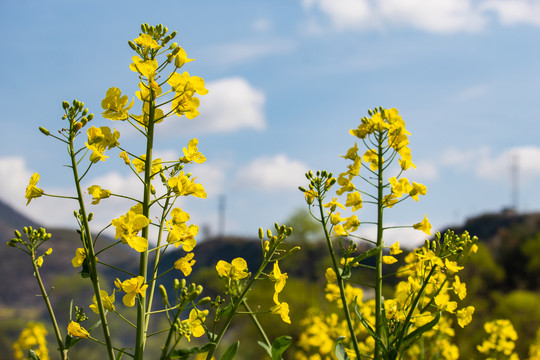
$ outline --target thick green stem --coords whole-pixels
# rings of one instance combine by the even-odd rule
[[[152,160],[154,133],[155,101],[155,96],[154,92],[150,87],[150,99],[147,130],[147,137],[145,167],[144,187],[143,208],[143,215],[149,219],[150,215],[151,182],[152,172]],[[137,326],[135,350],[135,360],[142,360],[144,352],[146,340],[147,324],[150,318],[150,314],[147,314],[146,303],[143,299],[139,298],[137,310]],[[148,248],[140,254],[139,275],[143,277],[145,284],[147,280],[148,252]],[[149,240],[149,225],[142,230],[142,237]],[[148,286],[152,289],[153,278]]]
[[[83,194],[81,189],[80,182],[73,143],[74,141],[75,133],[73,130],[73,121],[70,125],[69,152],[71,159],[72,167],[80,210],[81,221],[82,227],[85,250],[87,251],[87,255],[90,271],[90,278],[92,283],[97,305],[99,313],[109,360],[114,360],[115,359],[110,332],[107,321],[103,304],[97,269],[97,260],[88,221],[88,217],[86,211],[83,199]]]
[[[380,249],[376,256],[376,271],[375,294],[375,310],[376,320],[375,331],[378,338],[382,340],[383,312],[383,296],[382,292],[383,282],[383,275],[382,271],[383,263],[383,248],[384,244],[383,237],[383,211],[384,207],[383,200],[384,193],[383,174],[383,145],[382,141],[383,137],[380,133],[378,139],[378,172],[377,187],[378,191],[377,200],[377,246]],[[376,343],[374,356],[375,360],[381,359],[381,348],[377,341]]]
[[[325,236],[331,257],[334,271],[336,275],[338,285],[340,292],[341,301],[343,305],[344,312],[346,319],[351,339],[357,358],[357,359],[361,359],[361,356],[357,339],[355,333],[355,331],[346,297],[344,283],[343,279],[341,275],[336,257],[330,237],[325,219],[322,201],[322,198],[319,197],[319,207],[321,223],[322,224]]]
[[[33,251],[32,253],[32,262],[34,270],[35,275],[40,288],[41,293],[46,305],[53,327],[57,341],[58,345],[58,349],[60,353],[62,360],[68,360],[68,355],[63,343],[62,338],[54,313],[52,306],[50,302],[48,293],[46,292],[37,266],[35,262],[35,256]]]

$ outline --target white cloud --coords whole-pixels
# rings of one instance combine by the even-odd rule
[[[6,157],[0,159],[0,198],[9,205],[31,219],[41,225],[52,226],[63,226],[70,225],[72,228],[74,223],[73,211],[76,205],[73,200],[50,197],[43,196],[32,200],[30,204],[26,207],[25,191],[32,173],[27,167],[24,158],[20,157]],[[42,176],[36,187],[43,189],[45,193],[66,196],[73,196],[73,191],[69,189],[47,185],[47,181]]]
[[[412,249],[422,245],[429,236],[423,232],[412,228],[396,228],[385,230],[383,236],[385,246],[389,246],[399,241],[401,248],[405,248]],[[372,225],[361,225],[358,230],[354,235],[366,238],[370,240],[375,241],[377,237],[377,227]],[[386,223],[385,227],[400,226],[396,224]]]
[[[273,190],[284,189],[295,190],[305,179],[304,175],[308,168],[306,165],[296,160],[289,159],[286,155],[280,154],[272,157],[262,157],[254,160],[238,171],[236,178],[237,183],[242,186],[246,186],[263,190]]]
[[[476,31],[483,27],[485,21],[473,7],[470,0],[380,0],[380,14],[383,18],[385,23],[400,25],[411,26],[418,29],[439,33],[446,33],[462,31]]]
[[[366,27],[373,18],[373,10],[370,6],[367,0],[302,0],[304,8],[311,9],[317,6],[321,12],[328,16],[333,27],[340,30],[354,28]]]
[[[265,40],[257,39],[257,40],[216,45],[208,49],[206,58],[212,59],[215,64],[226,66],[236,66],[251,62],[261,58],[283,54],[290,52],[295,48],[295,43],[290,39],[283,39]],[[254,27],[259,27],[259,31],[263,30],[262,28],[271,26],[271,24],[259,21],[253,24]]]
[[[273,24],[269,19],[265,18],[257,18],[251,25],[252,29],[259,32],[266,32],[272,29],[273,28]]]
[[[450,149],[445,152],[442,157],[442,164],[456,168],[462,171],[468,171],[476,175],[478,178],[492,180],[509,179],[511,171],[518,171],[518,175],[520,179],[530,179],[540,177],[540,147],[534,146],[522,146],[507,149],[498,154],[494,154],[490,148],[485,147],[467,150]]]
[[[416,168],[410,168],[407,172],[406,177],[415,181],[421,181],[434,180],[439,177],[439,172],[437,167],[434,163],[427,161],[419,161],[415,162]]]
[[[194,119],[190,120],[184,117],[173,119],[166,119],[157,130],[159,136],[170,136],[192,134],[233,132],[245,128],[249,128],[257,130],[265,130],[266,124],[264,109],[265,101],[265,94],[251,85],[246,79],[239,77],[231,77],[209,82],[205,85],[209,91],[208,95],[200,96],[201,103],[199,109],[200,115]]]
[[[464,89],[457,94],[454,98],[454,101],[461,102],[467,102],[475,100],[485,95],[489,92],[491,86],[485,85],[476,85]]]
[[[384,29],[392,27],[409,27],[429,32],[438,33],[472,32],[482,30],[488,22],[488,16],[490,12],[496,13],[497,19],[504,25],[512,25],[521,23],[540,26],[540,3],[534,0],[399,0],[302,0],[303,7],[311,13],[318,12],[328,19],[332,29],[341,30]],[[309,29],[320,30],[324,27],[311,16],[306,23]]]
[[[26,202],[24,196],[26,187],[32,174],[26,167],[25,160],[21,157],[6,157],[4,158],[0,158],[0,196],[3,201],[19,210],[23,210]]]
[[[494,11],[499,17],[502,24],[509,25],[513,25],[521,23],[540,26],[540,3],[536,0],[487,0],[482,3],[481,8],[484,10]]]

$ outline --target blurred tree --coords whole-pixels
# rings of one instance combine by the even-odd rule
[[[303,208],[299,208],[293,212],[291,216],[285,221],[283,223],[293,228],[293,234],[289,237],[288,241],[303,241],[316,242],[324,240],[321,234],[321,226],[319,222],[315,220],[307,210]]]

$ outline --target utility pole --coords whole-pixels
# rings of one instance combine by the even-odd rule
[[[518,183],[519,175],[519,154],[515,153],[511,155],[511,180],[512,202],[512,206],[513,210],[517,213],[518,209],[519,189],[519,181]]]
[[[219,196],[218,205],[218,234],[219,238],[223,238],[225,234],[225,213],[226,203],[225,194],[224,196],[223,194]]]

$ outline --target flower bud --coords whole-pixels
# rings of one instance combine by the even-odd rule
[[[268,229],[267,232],[267,236],[269,239],[272,238],[272,233],[270,229]]]
[[[180,286],[180,283],[178,279],[175,278],[174,281],[174,287],[175,291],[179,291],[178,290]]]
[[[93,213],[89,213],[88,218],[89,223],[93,218],[94,214]]]
[[[291,255],[295,253],[301,249],[299,246],[297,246],[293,247],[292,249],[290,249],[288,253],[290,254],[288,255]]]
[[[204,305],[210,302],[211,300],[212,299],[208,296],[206,297],[205,297],[200,300],[199,299],[198,305]]]
[[[43,127],[39,127],[40,132],[47,136],[51,135],[50,134],[50,133],[47,129]]]
[[[264,237],[264,233],[263,228],[260,227],[258,230],[258,235],[260,240],[261,238],[261,241]]]
[[[20,239],[21,238],[21,234],[18,230],[14,230],[14,233],[17,239],[18,238]]]
[[[80,130],[83,126],[84,125],[80,122],[77,122],[73,127],[73,131],[76,132]]]
[[[66,110],[70,107],[69,103],[67,101],[63,101],[62,104],[63,109]]]
[[[90,121],[94,118],[94,114],[92,113],[87,116],[88,121]]]
[[[164,304],[165,305],[168,298],[167,292],[164,286],[162,285],[163,284],[159,285],[159,291],[161,296],[162,296]]]
[[[137,47],[135,43],[134,42],[130,40],[129,42],[128,40],[128,44],[130,47],[131,48],[135,51],[137,51]]]
[[[171,50],[176,48],[178,45],[179,44],[175,42],[173,43],[169,46],[169,50],[170,48]]]
[[[203,286],[202,285],[198,285],[195,290],[195,292],[197,296],[201,294],[203,290]]]

